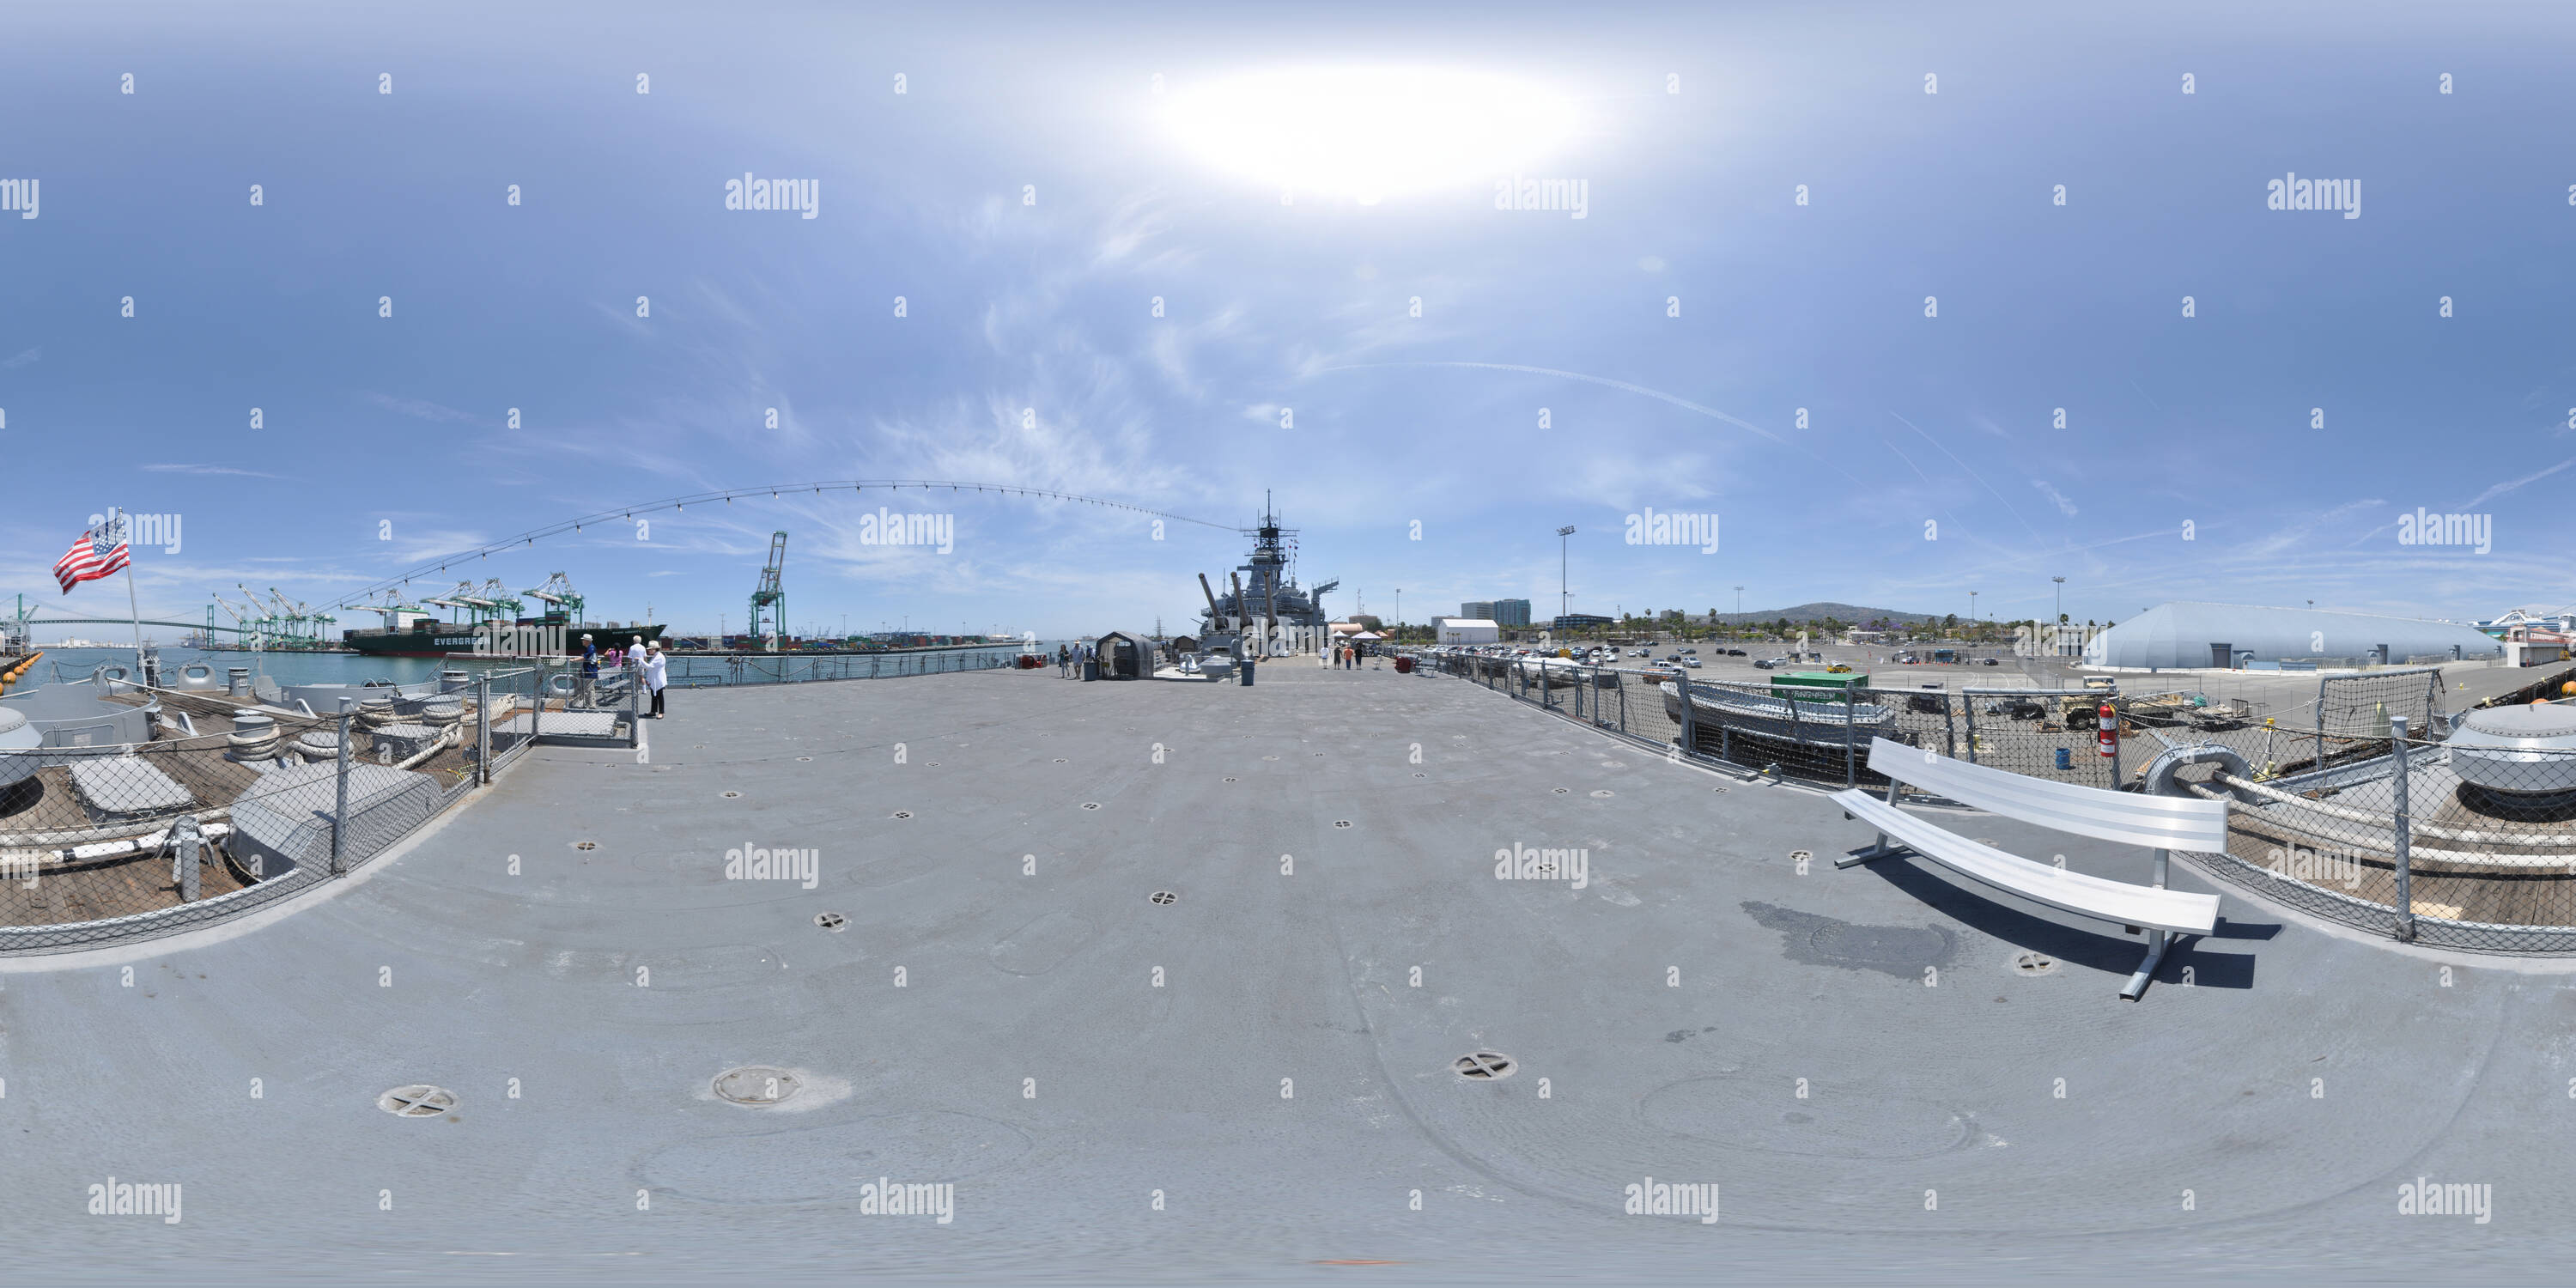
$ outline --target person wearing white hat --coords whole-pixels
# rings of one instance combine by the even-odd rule
[[[581,637],[582,646],[581,668],[574,705],[579,708],[589,708],[595,704],[595,690],[600,671],[599,655],[591,634],[585,632]]]
[[[649,690],[651,704],[649,718],[659,719],[664,717],[664,693],[666,686],[667,659],[657,639],[652,643],[643,666],[642,679]]]

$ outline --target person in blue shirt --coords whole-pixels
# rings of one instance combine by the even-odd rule
[[[584,633],[581,638],[583,649],[576,704],[584,709],[594,705],[596,684],[600,673],[599,655],[591,634]]]

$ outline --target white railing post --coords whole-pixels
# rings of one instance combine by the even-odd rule
[[[2393,780],[2392,824],[2395,886],[2395,910],[2394,939],[2412,942],[2416,931],[2411,898],[2411,819],[2407,746],[2408,719],[2401,715],[2391,715],[2389,719],[2392,740]]]

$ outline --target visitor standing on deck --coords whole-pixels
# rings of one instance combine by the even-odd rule
[[[664,716],[664,692],[667,681],[667,658],[656,640],[651,646],[644,663],[643,678],[650,692],[650,718],[659,719]]]
[[[587,708],[593,705],[596,685],[599,675],[599,655],[591,634],[586,633],[581,636],[583,648],[580,677],[575,698],[576,706]]]

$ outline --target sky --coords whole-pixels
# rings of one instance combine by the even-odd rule
[[[179,516],[180,549],[138,548],[134,583],[145,617],[194,622],[239,584],[324,606],[413,572],[412,595],[492,576],[519,590],[564,570],[599,617],[738,630],[773,531],[784,530],[790,628],[1074,632],[1189,625],[1270,495],[1330,609],[1414,620],[1507,596],[1584,612],[1777,608],[1817,600],[2008,619],[2065,612],[2112,621],[2177,598],[2467,619],[2571,600],[2576,381],[2567,349],[2576,170],[2556,144],[2576,16],[2552,6],[1920,5],[1460,6],[620,5],[13,5],[0,12],[0,178],[38,181],[36,217],[0,210],[0,591],[50,615],[123,616],[122,585],[56,590],[48,568],[96,513]],[[837,481],[843,488],[664,509],[421,571],[555,522],[698,493]],[[2358,211],[2267,209],[2270,180],[2336,179]],[[2407,543],[2417,511],[2485,516],[2486,548]],[[726,182],[795,179],[814,211],[727,209]],[[1715,515],[1717,545],[1629,543],[1649,514]],[[879,542],[878,510],[947,517],[947,548]],[[910,478],[1112,501],[865,487]]]

